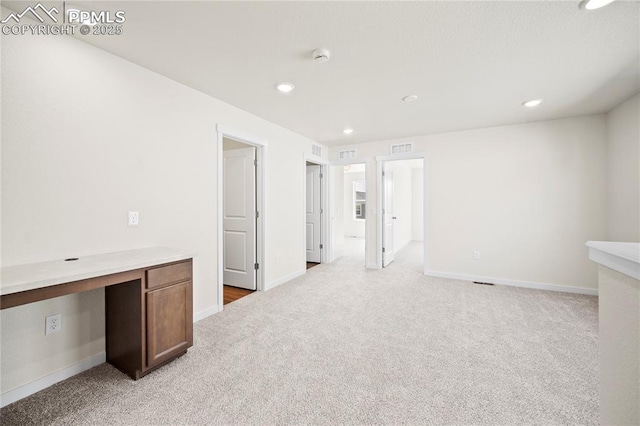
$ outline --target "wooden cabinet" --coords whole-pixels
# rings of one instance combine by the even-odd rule
[[[188,303],[192,298],[192,281],[186,281],[146,293],[147,323],[147,365],[151,367],[161,363],[187,350],[192,344],[192,313]]]
[[[141,279],[110,286],[105,288],[106,317],[106,339],[107,361],[136,380],[159,366],[184,354],[193,343],[192,270],[192,259],[145,269],[141,275]]]
[[[181,282],[191,280],[192,274],[192,267],[191,262],[181,262],[162,266],[146,270],[146,288],[150,289],[162,287],[167,285]]]
[[[193,267],[193,254],[165,247],[149,247],[147,248],[82,257],[78,263],[58,260],[2,268],[0,284],[0,309],[5,309],[62,296],[103,288],[105,292],[105,332],[107,361],[120,370],[135,379],[184,354],[193,343],[192,271]]]

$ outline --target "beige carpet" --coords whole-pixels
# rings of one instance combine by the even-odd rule
[[[379,272],[346,265],[320,265],[307,271],[306,275],[265,293],[258,292],[226,306],[224,311],[195,324],[195,345],[185,356],[135,383],[106,363],[2,409],[2,425],[49,424],[397,424],[478,424],[496,425],[539,424],[598,424],[598,382],[597,297],[507,287],[475,285],[467,282],[424,277],[413,263],[400,261]]]

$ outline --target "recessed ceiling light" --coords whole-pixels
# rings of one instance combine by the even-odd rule
[[[402,101],[407,102],[413,102],[417,100],[418,98],[418,96],[416,95],[409,95],[402,98]]]
[[[352,134],[354,130],[351,128],[347,128],[343,130],[343,133],[347,135],[348,135]]]
[[[584,0],[580,2],[579,6],[581,9],[592,10],[598,9],[603,7],[606,6],[616,0]]]
[[[278,90],[283,93],[288,93],[294,90],[295,86],[291,83],[285,82],[281,82],[283,83],[278,83],[276,86],[277,90]]]
[[[539,106],[543,101],[543,99],[533,99],[535,100],[530,100],[522,103],[523,106],[526,107],[531,108]]]

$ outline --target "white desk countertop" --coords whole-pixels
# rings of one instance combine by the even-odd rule
[[[589,259],[595,262],[636,279],[640,281],[640,243],[628,242],[590,241],[585,244],[589,247]]]
[[[184,260],[195,257],[193,253],[171,248],[157,247],[152,247],[141,249],[124,251],[81,257],[74,261],[59,260],[12,266],[1,268],[0,295],[9,294],[52,286],[59,284],[144,268],[162,264]]]

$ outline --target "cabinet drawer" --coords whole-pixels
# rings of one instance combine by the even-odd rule
[[[192,275],[192,261],[188,261],[147,270],[146,273],[146,286],[148,289],[160,287],[173,283],[190,280]]]

